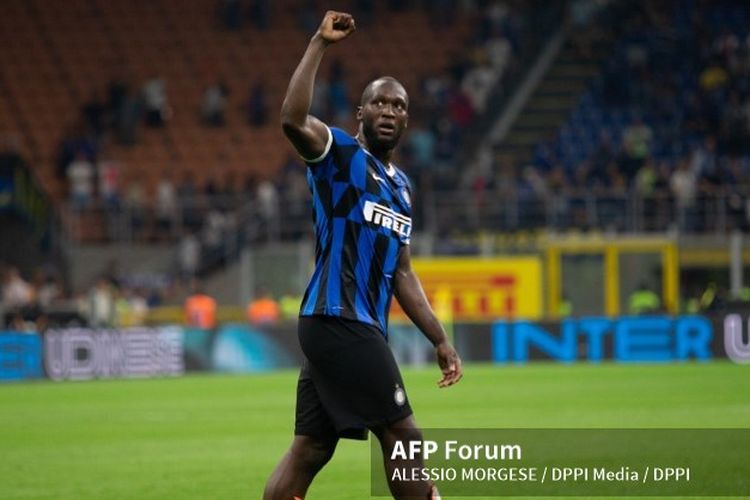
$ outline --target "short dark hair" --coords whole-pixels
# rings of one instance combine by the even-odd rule
[[[384,82],[388,82],[396,84],[402,88],[407,96],[407,103],[408,101],[408,93],[407,95],[404,85],[395,78],[391,76],[382,76],[370,82],[365,88],[362,94],[361,98],[360,105],[363,106],[368,102],[372,95],[374,87],[378,84]]]

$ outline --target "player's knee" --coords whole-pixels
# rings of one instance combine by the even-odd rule
[[[408,417],[389,426],[384,430],[388,441],[422,441],[422,432],[416,425],[412,417]]]
[[[297,465],[309,471],[316,471],[323,467],[332,457],[336,447],[336,441],[324,441],[307,438],[299,440],[292,449],[293,458]]]

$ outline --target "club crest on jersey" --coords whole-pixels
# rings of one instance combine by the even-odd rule
[[[406,400],[406,396],[404,390],[397,383],[396,386],[394,394],[394,399],[395,403],[399,406],[403,406],[405,404]]]
[[[363,214],[366,221],[391,230],[407,240],[408,242],[412,227],[412,222],[411,218],[393,211],[391,208],[368,200],[364,202]]]

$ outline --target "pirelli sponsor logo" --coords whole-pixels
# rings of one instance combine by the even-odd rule
[[[398,213],[387,207],[371,201],[365,201],[363,212],[365,220],[382,227],[393,231],[404,238],[408,241],[412,228],[412,222],[411,218]]]
[[[412,258],[412,267],[419,277],[429,301],[443,321],[468,322],[489,322],[499,319],[539,319],[542,314],[542,267],[540,259],[535,256],[519,256],[517,257],[482,259],[458,257],[444,258]],[[406,315],[394,300],[391,313],[391,320],[406,320]]]

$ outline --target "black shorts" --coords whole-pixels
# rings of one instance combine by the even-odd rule
[[[378,328],[368,324],[336,317],[322,316],[309,316],[299,318],[298,335],[301,346],[306,358],[300,373],[297,390],[295,434],[327,439],[336,438],[367,439],[367,430],[391,424],[412,414],[398,367],[389,346]]]

